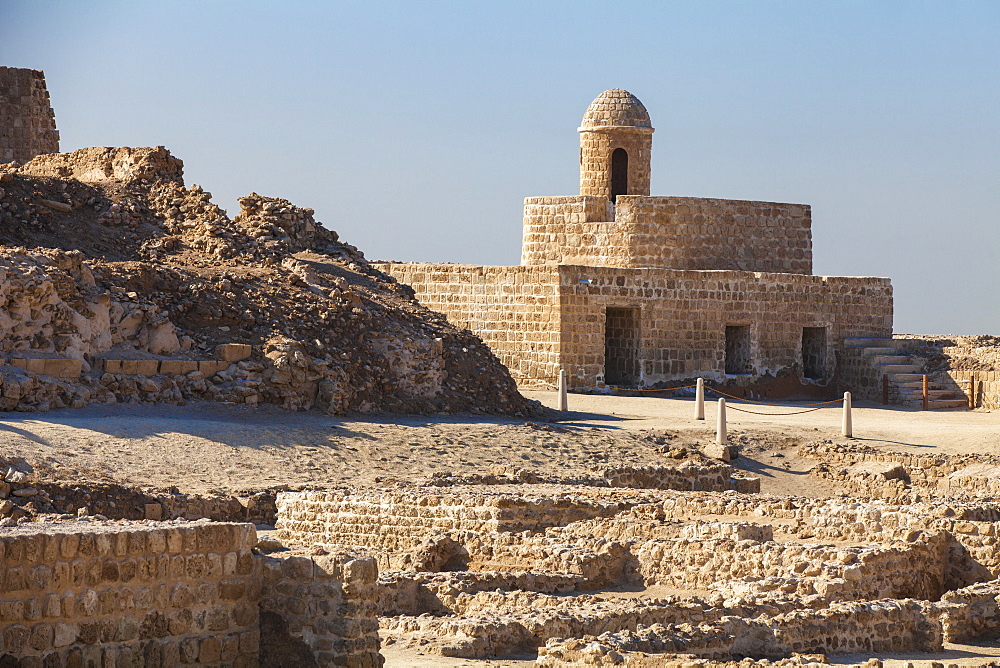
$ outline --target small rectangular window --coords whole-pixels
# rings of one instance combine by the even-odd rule
[[[827,344],[826,327],[804,327],[802,331],[802,365],[804,378],[817,380],[825,377],[827,357]]]
[[[752,367],[750,353],[750,327],[745,325],[726,326],[725,333],[726,338],[725,345],[725,374],[747,374],[752,373]]]

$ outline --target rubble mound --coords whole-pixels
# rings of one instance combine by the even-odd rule
[[[183,402],[205,399],[247,404],[272,403],[291,409],[319,408],[336,414],[351,411],[532,413],[537,405],[522,398],[508,372],[479,338],[418,304],[411,289],[371,266],[362,253],[314,220],[314,212],[283,199],[252,194],[240,199],[241,210],[232,220],[201,186],[183,184],[183,163],[164,148],[97,148],[39,156],[22,166],[0,164],[0,287],[6,300],[0,354],[9,365],[0,366],[0,410],[39,410],[98,402]]]
[[[894,335],[896,339],[910,340],[903,350],[922,364],[924,372],[931,374],[950,371],[970,371],[993,372],[1000,371],[1000,336],[984,335],[943,335],[928,336]]]

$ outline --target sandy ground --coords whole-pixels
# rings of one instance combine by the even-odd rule
[[[571,395],[569,414],[554,413],[557,423],[471,416],[355,416],[342,418],[310,413],[291,413],[270,407],[255,408],[206,404],[184,406],[96,406],[38,414],[0,413],[0,456],[21,456],[59,479],[118,482],[159,487],[175,485],[185,492],[240,491],[281,486],[370,486],[393,480],[420,481],[435,473],[486,473],[495,464],[566,476],[613,464],[669,464],[662,451],[667,447],[693,447],[713,442],[717,405],[709,403],[705,422],[693,420],[694,400]],[[836,406],[798,415],[759,415],[737,412],[731,404],[727,413],[731,440],[744,446],[745,455],[734,463],[762,477],[762,492],[823,496],[838,490],[804,474],[816,462],[797,460],[790,448],[817,440],[846,441],[840,434],[841,410]],[[890,450],[1000,453],[1000,411],[929,411],[863,405],[853,408],[854,440]],[[760,412],[793,413],[802,408],[789,404],[779,407],[739,406]],[[550,407],[558,400],[554,392],[528,393]]]
[[[421,481],[436,473],[487,473],[492,465],[513,466],[565,477],[614,464],[663,464],[671,461],[663,451],[678,447],[691,448],[713,442],[717,405],[709,403],[705,422],[693,420],[694,400],[571,394],[568,414],[552,413],[552,421],[532,421],[476,416],[350,416],[345,418],[260,408],[204,404],[185,406],[97,406],[39,414],[0,414],[0,455],[24,457],[47,475],[67,480],[111,481],[159,487],[175,485],[185,492],[225,491],[230,493],[272,487],[353,487],[383,484],[388,481]],[[762,492],[824,496],[837,493],[837,488],[806,473],[815,461],[798,459],[794,446],[819,440],[849,441],[840,435],[841,413],[839,406],[796,415],[803,407],[790,403],[779,406],[732,405],[766,415],[727,411],[731,440],[743,445],[744,455],[732,463],[762,477]],[[1000,412],[955,410],[926,412],[861,403],[853,411],[854,441],[885,449],[925,452],[1000,454]],[[955,646],[938,655],[884,656],[896,665],[929,665],[933,661],[973,666],[1000,659],[1000,644],[987,646]],[[391,646],[386,650],[387,666],[528,666],[530,657],[485,661],[452,659]],[[526,395],[554,408],[557,398],[555,392],[531,392]],[[848,666],[868,657],[830,657]]]

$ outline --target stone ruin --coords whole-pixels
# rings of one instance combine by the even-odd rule
[[[442,474],[376,489],[318,489],[205,494],[53,481],[15,457],[0,459],[0,666],[381,666],[383,647],[413,647],[440,657],[533,657],[538,666],[824,666],[830,654],[939,651],[944,644],[1000,637],[1000,506],[997,502],[1000,457],[898,454],[855,444],[818,442],[799,447],[814,479],[837,486],[847,496],[816,498],[760,494],[760,481],[729,465],[695,456],[654,466],[606,466],[574,477],[517,469]],[[607,369],[652,383],[741,359],[740,371],[761,372],[759,353],[781,343],[781,363],[827,373],[850,316],[876,305],[863,336],[886,336],[890,286],[881,279],[827,279],[810,276],[808,207],[647,197],[651,128],[640,104],[598,105],[585,116],[580,198],[529,200],[532,230],[524,268],[481,268],[375,265],[288,200],[250,193],[231,219],[201,187],[184,185],[181,162],[163,148],[90,148],[60,155],[41,74],[0,68],[4,113],[37,120],[3,136],[0,175],[0,325],[0,409],[30,411],[100,403],[217,401],[251,406],[270,402],[290,409],[500,412],[519,415],[535,410],[482,341],[420,305],[390,273],[414,278],[422,297],[455,316],[471,304],[522,304],[517,328],[487,309],[478,331],[510,362],[507,340],[539,343],[514,371],[519,379],[543,379],[581,354],[582,381],[611,382]],[[755,324],[719,319],[712,351],[665,351],[661,360],[639,359],[629,309],[650,309],[646,293],[700,295],[692,310],[742,298],[767,304],[777,293],[821,295],[814,308],[789,317],[769,344],[723,345],[722,332]],[[755,251],[779,237],[764,233],[715,268],[702,265],[713,254],[711,234],[696,235],[709,251],[673,239],[677,268],[646,266],[662,246],[633,214],[647,206],[666,220],[689,226],[753,223],[783,232],[782,256],[768,259]],[[991,343],[941,340],[944,357],[909,343],[934,373],[996,372]],[[577,340],[545,325],[565,317],[605,331],[576,349]],[[833,328],[822,341],[803,329]],[[615,252],[595,260],[602,244]]]
[[[721,479],[710,478],[690,492],[646,486],[640,475],[623,487],[517,483],[357,491],[284,493],[278,496],[278,534],[285,543],[367,551],[375,557],[380,571],[376,602],[383,644],[418,647],[425,653],[468,658],[537,655],[536,665],[695,666],[753,661],[788,661],[825,666],[825,654],[940,651],[943,643],[1000,637],[1000,556],[997,533],[1000,508],[993,499],[992,470],[969,470],[962,458],[912,456],[821,444],[809,447],[809,455],[826,463],[813,473],[823,478],[833,462],[849,462],[858,497],[816,499],[741,493]],[[885,483],[882,496],[863,495],[877,477]],[[702,473],[691,468],[689,483]]]
[[[846,340],[892,338],[892,285],[887,278],[815,276],[812,272],[811,208],[802,204],[649,195],[653,127],[644,105],[628,91],[613,89],[600,94],[587,109],[580,127],[580,195],[561,197],[528,197],[524,203],[521,266],[475,266],[435,263],[381,263],[378,267],[414,288],[419,301],[482,336],[523,386],[555,385],[561,368],[567,372],[570,389],[589,391],[606,387],[675,387],[698,377],[736,386],[763,385],[776,394],[810,393],[820,395],[854,389],[863,380],[852,365],[844,363]]]
[[[51,106],[43,72],[36,70],[0,66],[0,135],[0,164],[14,161],[25,162],[39,154],[59,152],[59,134],[56,128],[54,112]]]
[[[382,646],[418,647],[425,655],[470,658],[535,656],[538,666],[827,665],[827,654],[940,651],[943,643],[1000,637],[1000,505],[994,500],[1000,457],[915,455],[819,442],[802,447],[802,454],[818,461],[811,475],[843,482],[854,498],[781,497],[758,493],[758,481],[726,465],[692,460],[659,467],[612,467],[571,483],[520,470],[497,470],[479,478],[403,484],[380,490],[324,490],[285,492],[258,506],[191,498],[156,508],[160,521],[74,516],[70,490],[30,490],[35,481],[13,462],[2,483],[11,499],[43,495],[51,513],[41,522],[22,524],[0,532],[0,557],[4,562],[0,610],[1,658],[24,666],[103,665],[253,665],[380,666]],[[251,516],[277,525],[276,536],[257,536]],[[216,522],[196,515],[213,510]]]

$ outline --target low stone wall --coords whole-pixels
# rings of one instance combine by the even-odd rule
[[[678,466],[614,467],[603,470],[602,477],[609,486],[643,489],[667,489],[689,491],[717,491],[734,490],[743,493],[755,493],[760,491],[760,479],[733,475],[735,470],[731,467],[723,464],[695,464],[691,462],[686,462]]]
[[[384,661],[379,652],[380,646],[376,615],[379,592],[375,558],[344,552],[333,554],[311,555],[300,552],[285,552],[263,557],[263,591],[260,605],[263,627],[266,631],[261,644],[261,663],[265,666],[316,665],[322,668],[329,666],[351,666],[355,668],[380,667]]]
[[[890,598],[938,599],[944,591],[945,551],[943,538],[890,546],[837,547],[745,540],[680,539],[651,541],[636,548],[635,552],[645,584],[667,585],[684,588],[710,588],[721,585],[721,589],[743,593],[768,590],[767,580],[775,579],[774,588],[804,596],[820,595],[832,600],[848,600]]]
[[[258,600],[260,593],[259,568],[250,551],[257,541],[253,526],[225,523],[195,523],[100,525],[82,522],[0,528],[0,557],[4,569],[3,592],[0,599],[0,636],[4,639],[0,660],[15,658],[23,665],[141,665],[170,667],[185,664],[256,665],[259,649]]]
[[[514,467],[494,466],[489,474],[456,475],[451,473],[433,475],[426,484],[431,487],[447,487],[459,485],[511,485],[534,484],[606,487],[642,489],[665,489],[689,491],[722,491],[731,490],[743,493],[759,493],[761,479],[748,476],[726,464],[685,462],[672,466],[638,466],[618,465],[595,471],[595,475],[559,476],[540,473]]]
[[[273,525],[276,520],[275,491],[261,491],[242,498],[219,493],[201,495],[181,493],[175,490],[146,489],[114,483],[55,483],[36,473],[23,459],[0,457],[0,527],[12,525],[21,520],[46,514],[89,516],[100,516],[112,520],[194,520],[206,518],[216,521],[243,522]]]
[[[791,521],[782,530],[800,539],[852,541],[862,544],[899,540],[910,541],[919,539],[919,532],[946,532],[954,539],[946,579],[949,589],[1000,575],[1000,533],[996,524],[1000,519],[1000,504],[991,501],[917,502],[907,505],[874,500],[866,502],[825,499],[727,496],[718,494],[689,495],[668,493],[669,498],[648,507],[638,506],[631,512],[676,519],[706,514],[744,517],[760,522],[761,518]]]
[[[601,635],[587,643],[577,640],[554,641],[539,650],[538,666],[598,665],[622,665],[615,657],[624,653],[641,652],[653,654],[685,654],[717,661],[730,661],[745,656],[760,658],[781,658],[796,653],[867,653],[912,651],[925,652],[941,650],[943,637],[940,625],[935,623],[933,605],[916,601],[881,601],[873,603],[843,603],[820,610],[802,610],[759,619],[725,618],[719,622],[697,626],[655,626]],[[670,664],[636,663],[649,666]]]
[[[484,492],[480,489],[449,488],[447,492],[427,493],[414,491],[392,492],[281,492],[277,498],[279,535],[282,540],[339,547],[358,547],[388,551],[401,551],[416,548],[429,537],[448,532],[474,532],[480,534],[535,531],[584,519],[614,515],[631,504],[588,495],[584,492],[548,496]]]

